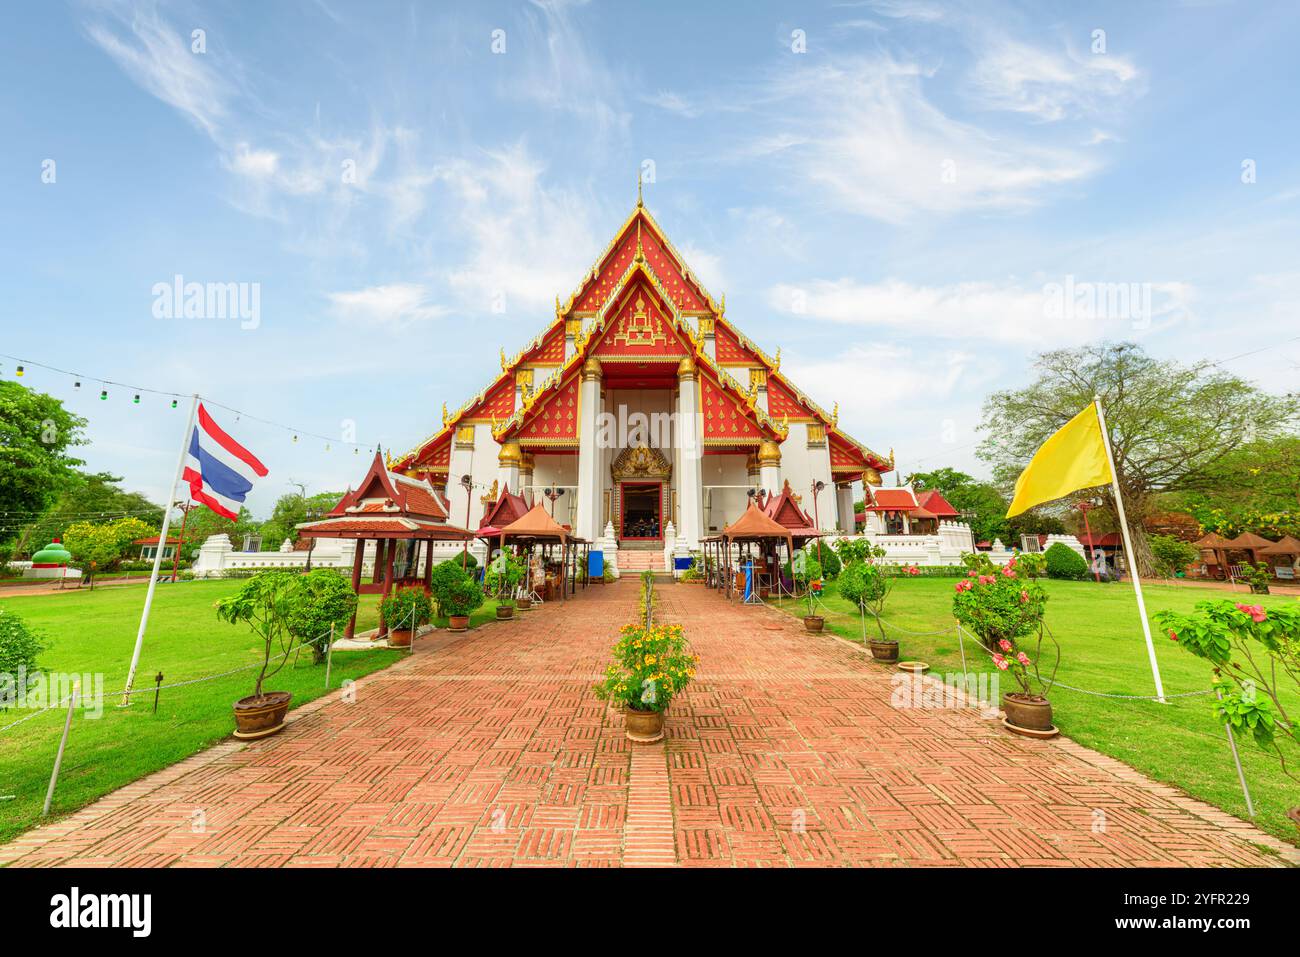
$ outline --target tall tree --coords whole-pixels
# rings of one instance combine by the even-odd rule
[[[163,509],[138,492],[126,492],[120,485],[121,477],[105,473],[76,472],[75,484],[63,492],[55,503],[39,520],[23,531],[17,548],[39,548],[56,536],[61,535],[67,526],[79,521],[101,522],[126,517],[134,517],[155,528],[161,527]]]
[[[85,419],[66,411],[59,399],[29,389],[19,383],[0,380],[0,545],[11,543],[23,528],[30,524],[56,501],[61,493],[76,484],[75,468],[84,463],[70,454],[72,447],[84,444]]]
[[[1041,444],[1097,396],[1101,396],[1115,454],[1117,479],[1128,513],[1137,569],[1150,575],[1155,567],[1142,525],[1158,494],[1200,488],[1247,435],[1266,439],[1286,429],[1296,413],[1293,399],[1266,394],[1251,384],[1206,362],[1190,366],[1151,357],[1134,343],[1104,343],[1042,353],[1035,362],[1036,380],[1023,389],[995,392],[985,401],[983,430],[987,436],[978,453],[994,467],[995,476],[1007,490]],[[1109,508],[1115,509],[1110,487],[1097,490]]]
[[[308,511],[312,510],[319,514],[323,514],[333,508],[343,496],[343,492],[320,492],[305,498],[299,494],[287,494],[280,497],[275,504],[271,517],[261,525],[264,550],[277,550],[285,538],[296,542],[298,537],[296,525],[308,520]]]

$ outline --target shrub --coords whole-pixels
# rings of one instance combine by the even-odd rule
[[[219,619],[232,624],[245,623],[263,643],[263,662],[257,677],[253,697],[262,698],[264,681],[282,668],[293,646],[294,638],[288,629],[287,622],[294,609],[300,575],[296,571],[263,571],[248,579],[235,593],[217,602],[215,607]],[[277,666],[271,667],[272,653],[277,644],[281,650]]]
[[[598,698],[635,711],[665,711],[674,696],[682,691],[694,676],[698,657],[689,652],[681,625],[654,625],[650,627],[628,624],[621,629],[620,637],[613,649],[614,662],[606,670],[604,679],[593,687]]]
[[[1000,569],[985,555],[963,556],[969,567],[968,577],[956,584],[952,613],[960,624],[973,634],[990,654],[998,670],[1010,673],[1026,695],[1045,696],[1051,687],[1059,660],[1059,648],[1044,627],[1043,618],[1047,596],[1037,577],[1039,563],[1031,560],[1035,556],[1017,556]],[[1045,679],[1038,670],[1044,636],[1050,640],[1056,652],[1051,674]],[[1033,656],[1026,650],[1032,644]]]
[[[342,574],[330,568],[317,568],[308,573],[296,576],[296,588],[286,611],[286,628],[296,641],[310,645],[315,663],[322,663],[327,655],[331,626],[337,627],[350,619],[356,610],[358,598]]]
[[[1161,576],[1172,577],[1177,573],[1183,571],[1199,558],[1199,552],[1194,546],[1170,535],[1150,535],[1148,540],[1155,563],[1156,570]]]
[[[491,561],[484,579],[485,590],[501,599],[503,603],[512,599],[516,588],[524,576],[526,569],[521,558],[503,550]]]
[[[412,630],[430,620],[432,609],[431,601],[421,586],[398,589],[392,592],[380,602],[380,612],[386,625],[393,630]]]
[[[1293,752],[1300,748],[1300,726],[1288,718],[1281,696],[1293,698],[1300,689],[1300,609],[1289,607],[1265,608],[1224,599],[1197,602],[1194,615],[1160,611],[1153,618],[1180,647],[1212,664],[1213,684],[1224,696],[1212,704],[1219,719],[1239,731],[1249,731],[1261,748],[1273,750],[1281,760],[1283,771],[1294,778],[1279,743],[1286,743]]]
[[[810,553],[817,558],[822,568],[825,578],[834,579],[840,574],[842,567],[841,559],[833,547],[819,541],[809,546]]]
[[[469,575],[461,566],[461,559],[457,558],[443,561],[434,567],[431,576],[431,589],[439,618],[446,617],[448,613],[447,609],[451,587],[461,581],[469,579]]]
[[[25,692],[42,672],[37,663],[37,656],[45,647],[38,634],[27,627],[20,617],[0,609],[0,708],[7,708],[13,705],[21,692]]]
[[[472,578],[465,576],[451,584],[448,588],[444,605],[448,616],[468,616],[484,603],[484,596],[482,587]]]
[[[1081,580],[1087,577],[1088,571],[1088,563],[1083,557],[1063,543],[1055,542],[1044,552],[1045,566],[1048,577],[1055,579],[1074,580]]]

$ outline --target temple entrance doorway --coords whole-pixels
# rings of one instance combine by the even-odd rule
[[[662,521],[662,482],[622,482],[620,488],[620,498],[622,505],[620,539],[633,541],[662,541],[663,536]]]

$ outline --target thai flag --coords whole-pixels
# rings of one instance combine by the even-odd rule
[[[238,521],[240,508],[255,478],[267,476],[267,469],[257,458],[218,426],[200,402],[198,409],[198,420],[191,437],[182,479],[189,483],[191,499],[211,508],[216,513],[233,521]]]

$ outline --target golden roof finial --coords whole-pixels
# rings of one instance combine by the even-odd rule
[[[444,426],[448,423],[449,419],[446,401],[442,405],[442,421]]]
[[[504,347],[500,347],[500,365],[503,372],[508,369],[508,363]]]
[[[838,412],[838,404],[837,400],[834,404],[831,416],[833,425],[837,425],[839,413]]]
[[[892,471],[895,465],[895,456],[894,449],[891,447],[889,455],[889,463]]]
[[[637,223],[637,245],[634,260],[637,263],[645,263],[645,258],[642,243],[640,222]]]
[[[719,312],[725,314],[726,304],[726,297],[725,292],[722,292],[719,307]]]
[[[637,208],[643,208],[642,183],[642,173],[641,168],[638,164],[637,177]]]
[[[773,363],[774,367],[774,371],[779,371],[781,358],[781,348],[778,346],[776,350]]]

